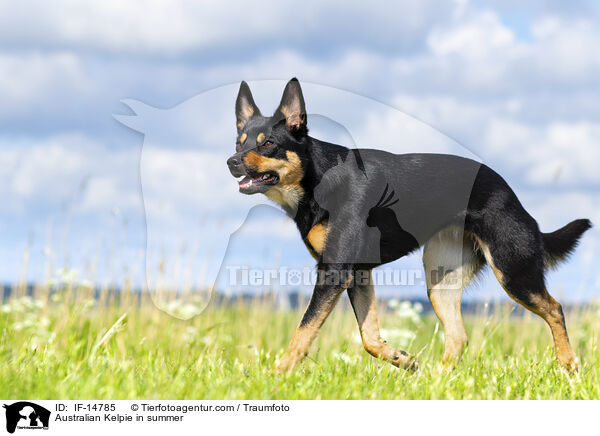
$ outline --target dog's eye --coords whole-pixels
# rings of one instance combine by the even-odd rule
[[[263,145],[264,146],[268,147],[274,144],[273,143],[273,142],[268,140],[264,142]]]

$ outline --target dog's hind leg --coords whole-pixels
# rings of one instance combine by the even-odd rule
[[[416,369],[418,365],[416,361],[407,353],[401,350],[397,350],[391,347],[381,338],[377,319],[375,298],[371,270],[358,270],[355,274],[354,280],[348,289],[348,294],[358,323],[363,345],[366,351],[373,356],[386,360],[396,366],[408,369]]]
[[[490,244],[479,238],[477,240],[483,254],[498,280],[509,296],[529,310],[544,319],[551,329],[555,345],[556,357],[560,364],[572,371],[577,371],[581,365],[569,342],[562,306],[548,293],[545,285],[543,253],[539,245],[532,241],[522,240],[521,244],[527,250],[515,251],[515,244]]]
[[[423,256],[428,294],[434,310],[443,325],[445,338],[443,362],[451,368],[458,363],[468,342],[467,334],[464,328],[461,312],[461,300],[463,290],[486,262],[480,254],[476,252],[474,240],[459,227],[450,227],[439,232],[435,235],[425,244]]]

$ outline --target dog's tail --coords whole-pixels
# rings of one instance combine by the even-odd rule
[[[545,254],[544,261],[547,268],[551,268],[556,266],[560,262],[567,259],[570,254],[574,251],[577,246],[582,235],[593,226],[589,219],[578,219],[573,221],[561,228],[551,233],[542,233],[543,242]]]

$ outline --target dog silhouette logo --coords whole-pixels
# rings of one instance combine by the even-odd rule
[[[42,429],[47,430],[49,426],[49,421],[51,412],[45,408],[32,402],[21,401],[8,405],[2,405],[6,410],[6,428],[9,433],[14,433],[16,429]]]

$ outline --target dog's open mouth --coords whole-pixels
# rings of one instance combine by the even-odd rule
[[[241,179],[238,183],[240,192],[246,193],[250,193],[261,192],[270,187],[277,184],[279,181],[279,177],[276,173],[266,172],[268,173],[263,173],[256,176],[246,176]]]

